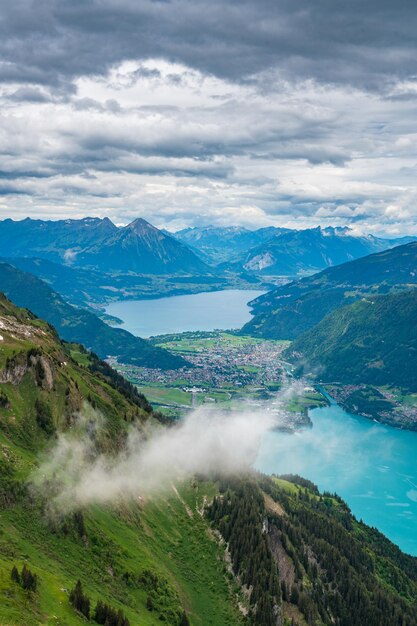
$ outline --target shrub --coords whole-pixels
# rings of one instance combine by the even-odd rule
[[[37,399],[35,403],[36,421],[38,425],[46,434],[50,435],[54,433],[55,429],[52,413],[49,405],[41,399]]]

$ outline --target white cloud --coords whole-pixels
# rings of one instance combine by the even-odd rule
[[[416,137],[414,131],[417,103],[413,98],[398,99],[378,93],[368,93],[357,88],[320,84],[313,80],[285,80],[281,72],[268,70],[241,84],[207,74],[180,63],[149,59],[145,61],[125,61],[112,67],[106,75],[82,76],[75,80],[76,93],[63,95],[48,88],[21,91],[22,99],[16,97],[22,87],[12,83],[2,86],[0,125],[0,216],[75,217],[86,215],[107,215],[119,223],[140,215],[164,227],[201,223],[238,223],[253,227],[271,224],[303,226],[352,223],[375,232],[417,232]]]

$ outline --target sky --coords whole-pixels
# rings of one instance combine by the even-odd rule
[[[176,230],[187,226],[218,225],[313,227],[319,225],[349,225],[357,231],[391,235],[417,234],[417,3],[413,0],[209,0],[14,0],[0,5],[0,217],[57,219],[62,217],[107,216],[119,225],[141,216],[160,227]]]

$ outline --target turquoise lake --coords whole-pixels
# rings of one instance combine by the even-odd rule
[[[417,555],[417,433],[394,429],[348,413],[333,402],[330,406],[309,411],[314,426],[294,435],[270,432],[264,437],[258,457],[257,468],[266,473],[297,473],[315,482],[320,489],[338,493],[346,500],[356,517],[361,518],[368,524],[375,526],[408,553]],[[107,312],[124,320],[123,327],[142,337],[183,331],[239,328],[252,317],[247,303],[262,292],[256,291],[228,290],[149,300],[115,302],[108,306]]]
[[[247,303],[265,292],[254,290],[224,290],[146,300],[130,300],[113,302],[106,308],[106,312],[123,320],[122,328],[126,329],[134,334],[145,338],[156,335],[198,330],[207,331],[218,329],[238,329],[251,319],[251,314]]]
[[[345,499],[356,517],[377,528],[408,553],[417,555],[417,433],[394,429],[348,413],[333,402],[330,406],[309,411],[314,426],[294,435],[270,431],[263,439],[256,465],[259,470],[265,473],[297,473],[313,481],[322,490],[336,492]]]

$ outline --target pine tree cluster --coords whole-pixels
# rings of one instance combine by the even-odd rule
[[[36,574],[33,574],[26,564],[24,564],[20,573],[19,572],[16,566],[13,566],[11,573],[11,579],[15,582],[21,585],[22,588],[29,591],[36,592],[38,583],[38,579]]]
[[[269,548],[264,526],[266,515],[262,494],[257,486],[249,482],[243,482],[234,484],[233,489],[229,489],[220,497],[215,497],[211,506],[208,511],[208,516],[221,533],[228,545],[232,559],[233,571],[240,581],[250,589],[251,623],[255,626],[276,626],[281,594],[277,567]]]
[[[128,619],[121,610],[117,610],[99,600],[96,606],[93,619],[99,624],[107,626],[130,626],[130,623]]]
[[[98,599],[92,618],[97,624],[108,626],[130,626],[130,623],[128,619],[124,614],[122,610],[118,610]],[[73,607],[88,619],[90,619],[90,610],[91,604],[90,600],[86,594],[84,594],[80,580],[78,580],[74,588],[70,591],[69,601]]]
[[[79,579],[74,588],[70,591],[69,600],[72,606],[83,615],[88,619],[90,618],[90,600],[87,595],[83,594],[82,585]]]

